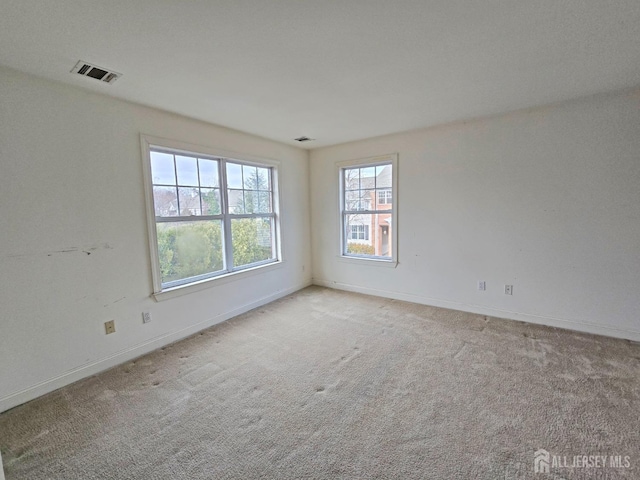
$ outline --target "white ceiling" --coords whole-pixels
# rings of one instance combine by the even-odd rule
[[[0,64],[66,83],[307,148],[311,148],[550,103],[585,95],[640,85],[640,0],[150,0],[2,0],[0,4]],[[125,74],[113,86],[69,73],[79,59]],[[307,135],[318,140],[299,145],[292,138]]]

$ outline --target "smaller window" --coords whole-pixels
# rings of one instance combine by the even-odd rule
[[[341,239],[341,256],[351,257],[397,262],[396,204],[396,180],[397,158],[395,154],[371,159],[339,163],[340,181],[340,203],[342,232]]]

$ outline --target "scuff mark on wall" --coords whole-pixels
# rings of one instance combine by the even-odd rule
[[[60,254],[81,253],[89,256],[94,252],[100,250],[112,250],[113,246],[108,243],[104,243],[99,245],[93,245],[81,247],[68,247],[56,250],[51,250],[43,252],[34,252],[10,254],[4,256],[7,258],[17,258],[38,256],[44,254],[48,257]]]
[[[105,307],[109,307],[107,306],[118,303],[126,299],[126,296],[124,296],[110,303],[102,305]]]

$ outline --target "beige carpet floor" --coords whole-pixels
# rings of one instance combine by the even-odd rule
[[[525,479],[640,478],[640,345],[624,341],[316,287],[311,287],[121,366],[52,393],[0,415],[0,443],[7,480],[70,479],[366,479]],[[631,468],[551,468],[550,473],[534,474],[534,451],[542,448],[573,461],[573,455],[627,455]]]

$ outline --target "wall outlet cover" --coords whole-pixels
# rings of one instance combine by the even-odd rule
[[[115,332],[115,322],[116,321],[112,320],[104,323],[105,328],[105,332],[107,335]]]

